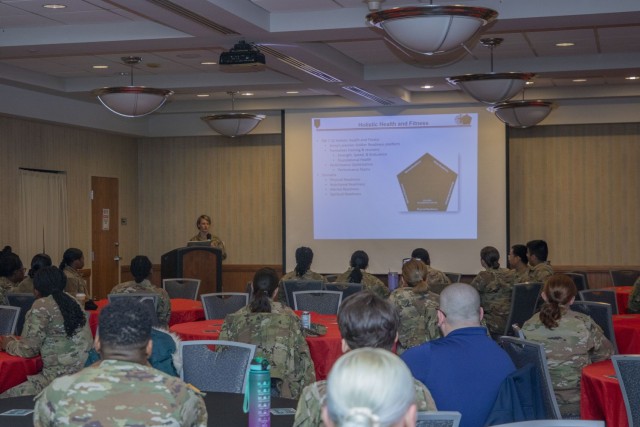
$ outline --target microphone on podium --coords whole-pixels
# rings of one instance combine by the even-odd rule
[[[211,233],[208,233],[206,237],[207,237],[207,240],[211,240],[212,238],[212,237]]]

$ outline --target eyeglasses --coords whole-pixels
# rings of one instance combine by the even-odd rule
[[[441,309],[439,305],[436,308],[436,310],[442,313],[445,318],[447,317],[446,313],[442,310]]]

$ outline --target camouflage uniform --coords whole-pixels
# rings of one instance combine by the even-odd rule
[[[629,297],[629,302],[627,312],[630,313],[640,313],[640,278],[638,278],[634,284],[633,289]]]
[[[146,279],[139,283],[132,281],[125,282],[117,285],[111,290],[110,294],[139,293],[156,293],[158,296],[158,304],[156,308],[159,326],[167,328],[170,318],[171,304],[169,294],[163,289],[157,287],[147,279]]]
[[[69,293],[70,295],[74,296],[79,293],[84,293],[88,298],[89,294],[87,284],[84,279],[77,270],[69,266],[65,266],[63,271],[67,278],[67,282],[65,288],[65,292]]]
[[[266,358],[271,363],[271,376],[282,381],[277,383],[281,397],[297,399],[304,386],[315,381],[315,371],[309,348],[302,331],[301,321],[290,309],[277,302],[272,302],[272,313],[251,313],[247,307],[226,316],[218,339],[254,344],[257,346],[255,355]]]
[[[0,277],[0,301],[1,305],[9,305],[7,299],[6,300],[6,295],[9,291],[15,284],[5,277]]]
[[[373,275],[361,269],[362,275],[362,284],[364,289],[371,291],[381,297],[385,299],[389,297],[390,292],[387,286],[385,286],[383,282]],[[349,282],[349,277],[353,269],[351,266],[348,270],[337,277],[336,282],[344,283]]]
[[[21,340],[10,341],[7,346],[6,352],[12,355],[27,358],[31,358],[40,355],[43,363],[43,369],[39,374],[28,377],[27,381],[4,392],[0,397],[11,397],[36,394],[48,385],[51,381],[60,376],[77,372],[83,367],[89,352],[93,345],[93,340],[88,320],[84,326],[78,329],[72,337],[67,336],[64,327],[64,321],[59,308],[52,296],[36,299],[26,316]]]
[[[28,293],[33,294],[34,290],[33,278],[27,276],[25,279],[16,286],[12,287],[9,291],[9,293]]]
[[[518,271],[514,269],[512,270],[514,273],[516,277],[516,279],[515,283],[523,283],[531,281],[530,276],[530,270],[527,266],[527,268],[521,271]]]
[[[297,276],[295,270],[285,274],[280,280],[279,284],[278,299],[279,302],[286,304],[286,293],[284,289],[283,281],[288,280],[305,280],[303,281],[312,280],[319,280],[326,284],[327,280],[326,277],[318,273],[309,270],[302,276]]]
[[[440,338],[441,336],[438,326],[437,311],[439,304],[439,295],[429,291],[425,293],[416,293],[412,287],[402,287],[393,291],[389,298],[398,311],[400,318],[398,333],[397,353],[401,354],[407,349],[424,343],[433,339]]]
[[[549,330],[540,320],[538,312],[523,325],[522,329],[527,340],[544,344],[551,379],[556,396],[563,418],[569,416],[580,416],[580,382],[581,372],[584,367],[591,363],[609,359],[613,352],[613,346],[607,339],[600,328],[589,316],[563,308],[563,313],[558,322],[558,326]]]
[[[151,367],[128,361],[106,360],[72,375],[58,378],[36,397],[34,420],[34,427],[55,426],[162,426],[189,427],[194,426],[203,427],[207,426],[207,411],[202,397],[180,379],[165,374]]]
[[[321,409],[326,397],[326,386],[327,382],[322,380],[305,387],[299,400],[295,416],[293,427],[319,427],[324,426],[321,417]],[[414,379],[414,385],[416,397],[417,411],[436,411],[437,409],[434,401],[428,389],[419,381]]]
[[[224,243],[218,236],[212,235],[211,240],[211,247],[213,247],[221,250],[222,260],[225,260],[227,257],[226,249]],[[199,233],[198,233],[189,240],[192,241],[207,241],[208,239],[200,237]]]
[[[435,269],[430,266],[427,266],[427,275],[425,280],[428,284],[431,292],[435,293],[439,295],[444,288],[451,283],[450,279],[442,271]]]
[[[529,281],[534,282],[540,282],[544,283],[546,279],[550,276],[554,274],[552,266],[547,262],[542,262],[530,268],[529,277]]]
[[[481,301],[481,305],[484,311],[484,318],[490,333],[496,335],[504,335],[506,324],[510,312],[513,284],[517,282],[515,271],[504,268],[488,269],[478,274],[472,281],[470,285],[476,288],[480,295]]]

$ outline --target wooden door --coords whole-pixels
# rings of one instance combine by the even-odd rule
[[[118,208],[119,192],[119,183],[117,178],[91,177],[92,197],[92,250],[91,257],[92,279],[92,295],[95,300],[105,298],[111,289],[120,282],[119,245],[119,212]]]

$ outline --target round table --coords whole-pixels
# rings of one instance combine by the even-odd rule
[[[602,290],[613,290],[616,295],[617,304],[619,313],[622,314],[626,313],[629,303],[629,297],[633,289],[633,286],[616,286],[612,287],[602,288]]]
[[[0,351],[0,394],[11,388],[26,381],[28,375],[34,375],[41,371],[43,365],[40,355],[32,358],[24,358],[16,356],[13,356],[3,351]]]
[[[205,319],[204,310],[201,301],[186,299],[171,299],[171,314],[169,322],[169,326],[186,322],[191,322]],[[99,313],[102,308],[108,304],[108,299],[103,299],[95,302],[99,309],[95,310],[87,310],[90,315],[90,325],[92,332],[94,335],[97,328]]]
[[[243,412],[243,401],[244,397],[242,394],[224,393],[207,393],[204,397],[208,415],[207,426],[244,426],[248,425],[248,415]],[[11,409],[33,409],[35,405],[34,396],[25,396],[14,398],[0,399],[0,414]],[[13,427],[33,427],[33,417],[31,414],[23,416],[4,416],[0,415],[0,425],[9,425]],[[293,423],[294,419],[294,415],[271,415],[271,427],[290,427]],[[295,409],[297,404],[297,400],[271,397],[271,408],[291,408]]]
[[[623,398],[619,383],[615,376],[615,371],[611,361],[607,360],[589,365],[583,369],[581,379],[581,418],[587,420],[604,420],[607,427],[628,427],[628,422]]]
[[[323,325],[327,328],[327,333],[323,336],[318,337],[314,336],[310,336],[306,337],[312,359],[314,363],[317,381],[326,379],[330,370],[334,363],[342,354],[341,336],[337,324],[336,315],[326,315],[311,313],[312,322]],[[193,340],[214,340],[218,339],[224,319],[216,319],[202,321],[177,324],[170,327],[170,331],[176,333],[181,339],[186,341]]]
[[[620,354],[640,354],[640,314],[621,314],[621,315],[612,315],[614,331],[618,348]]]

